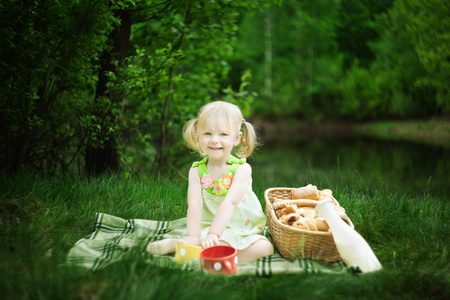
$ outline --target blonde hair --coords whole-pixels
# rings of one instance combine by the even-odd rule
[[[251,123],[245,121],[241,111],[236,105],[227,102],[219,101],[215,101],[207,104],[199,110],[197,118],[188,121],[183,128],[183,137],[186,144],[189,148],[204,156],[199,144],[199,134],[201,129],[205,127],[206,123],[212,120],[218,124],[221,128],[229,130],[233,134],[237,134],[242,130],[242,136],[236,150],[236,155],[239,157],[249,157],[257,145],[257,138],[255,130]]]

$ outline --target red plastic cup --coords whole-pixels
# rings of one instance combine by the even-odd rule
[[[204,249],[200,253],[201,263],[202,269],[206,271],[211,274],[217,274],[230,275],[236,273],[237,269],[237,250],[232,247],[223,245],[219,245]]]

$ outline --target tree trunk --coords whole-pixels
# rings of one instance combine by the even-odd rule
[[[311,105],[313,96],[312,97],[312,92],[314,80],[314,46],[315,45],[311,44],[308,47],[308,51],[307,56],[308,54],[307,67],[307,72],[308,90],[309,88],[308,97],[309,105]]]
[[[153,166],[157,168],[153,170],[156,173],[163,169],[167,162],[167,152],[168,136],[169,108],[170,102],[172,98],[174,86],[173,77],[174,77],[175,67],[171,66],[169,70],[169,74],[168,91],[165,99],[162,113],[161,124],[161,135],[158,147],[157,148],[157,155],[156,162]],[[188,27],[192,21],[191,10],[193,1],[186,1],[186,12],[184,22],[185,27]],[[177,51],[182,48],[181,47],[183,43],[185,35],[185,29],[180,34],[178,41],[171,50],[171,54]]]
[[[293,79],[294,81],[294,86],[298,95],[301,95],[300,99],[302,100],[305,93],[305,84],[304,86],[305,78],[304,64],[303,57],[304,53],[302,52],[303,48],[302,45],[303,45],[302,41],[303,37],[303,29],[302,20],[299,13],[300,9],[298,1],[294,3],[295,17],[295,27],[294,25],[295,35],[295,65],[297,72]]]
[[[265,86],[264,93],[266,98],[270,101],[272,101],[272,17],[271,13],[268,8],[265,12],[264,24],[265,24],[264,32],[265,46]]]
[[[119,78],[119,69],[127,56],[131,29],[131,22],[129,10],[118,10],[116,15],[121,21],[119,26],[111,33],[110,38],[113,45],[112,50],[107,50],[103,53],[95,97],[95,101],[98,105],[94,113],[101,124],[101,128],[99,140],[103,140],[103,145],[95,145],[92,140],[87,141],[85,158],[86,160],[86,171],[88,175],[95,176],[110,171],[115,171],[119,170],[120,164],[120,156],[117,147],[117,143],[114,134],[108,132],[107,121],[111,125],[115,124],[116,118],[112,110],[115,105],[120,104],[123,100],[123,92],[109,91],[107,85],[109,81],[107,73],[112,72]],[[111,105],[107,108],[102,107],[101,100],[106,97],[110,99]],[[118,65],[114,65],[114,60],[118,60]]]

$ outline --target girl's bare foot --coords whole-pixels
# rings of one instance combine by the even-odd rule
[[[149,243],[147,246],[146,251],[151,254],[156,255],[162,255],[174,252],[176,251],[177,241],[174,239],[166,239],[160,241]]]

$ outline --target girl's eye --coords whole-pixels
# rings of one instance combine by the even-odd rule
[[[211,133],[209,132],[205,132],[204,135],[211,135]]]
[[[222,133],[219,135],[224,136],[228,136],[228,134],[226,133]]]

